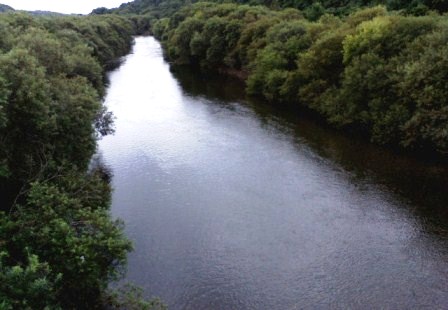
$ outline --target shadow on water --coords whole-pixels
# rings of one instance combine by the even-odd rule
[[[301,148],[305,145],[309,147],[324,160],[330,161],[340,168],[348,172],[353,181],[360,186],[373,183],[383,187],[382,190],[390,193],[403,202],[409,202],[401,205],[405,207],[420,220],[423,227],[429,233],[448,236],[448,167],[443,164],[425,162],[415,158],[410,155],[400,154],[366,142],[359,137],[351,137],[330,128],[306,113],[301,113],[290,108],[274,106],[256,98],[250,98],[245,95],[245,87],[243,82],[230,77],[212,74],[205,75],[185,67],[172,67],[171,71],[179,82],[185,94],[192,97],[207,98],[210,104],[219,104],[226,109],[235,109],[235,105],[241,105],[255,114],[262,125],[274,127],[286,135],[293,137],[296,147]]]

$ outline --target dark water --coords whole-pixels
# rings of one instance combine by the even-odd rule
[[[419,163],[412,159],[396,155],[334,132],[303,118],[291,116],[289,112],[245,100],[240,84],[220,79],[199,77],[187,72],[172,73],[163,58],[159,44],[152,38],[136,38],[134,51],[120,68],[110,75],[111,83],[106,101],[116,116],[117,135],[101,140],[100,149],[105,161],[114,171],[113,214],[125,220],[128,235],[135,242],[135,251],[130,255],[127,278],[144,288],[147,296],[159,295],[172,309],[346,309],[439,309],[448,308],[448,174],[446,168]]]

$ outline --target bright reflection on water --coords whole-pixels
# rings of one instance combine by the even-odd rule
[[[447,199],[442,190],[427,180],[446,180],[446,171],[431,166],[425,167],[327,131],[305,120],[301,121],[259,105],[253,105],[241,96],[241,90],[224,81],[201,80],[188,73],[178,73],[176,79],[163,59],[160,45],[152,38],[138,37],[133,52],[119,69],[112,73],[106,103],[116,116],[116,134],[101,141],[100,149],[105,161],[114,171],[113,214],[125,220],[127,234],[135,242],[135,251],[130,255],[127,278],[143,287],[149,296],[158,295],[173,309],[220,309],[385,308],[391,309],[448,307],[448,255],[445,209]],[[433,211],[427,201],[433,196]]]

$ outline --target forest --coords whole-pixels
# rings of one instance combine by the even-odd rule
[[[310,0],[211,0],[206,2],[218,3],[227,3],[244,4],[253,6],[262,5],[274,10],[278,10],[286,8],[294,8],[302,11],[307,18],[315,20],[325,14],[331,14],[341,16],[345,16],[360,8],[370,7],[379,5],[383,5],[389,10],[399,11],[406,14],[415,15],[423,15],[432,12],[444,13],[448,11],[448,3],[444,0],[345,0],[341,1],[329,0],[322,0],[320,1]],[[122,14],[127,15],[131,14],[150,15],[155,18],[169,17],[183,7],[200,1],[195,0],[191,1],[179,0],[137,0],[123,4],[119,8],[109,9],[103,7],[93,10],[92,14]]]
[[[96,9],[93,14],[145,14],[153,21],[152,32],[163,44],[167,57],[176,64],[196,66],[203,69],[229,73],[245,80],[248,94],[262,97],[276,105],[292,105],[315,113],[333,127],[367,137],[371,142],[391,148],[408,152],[445,158],[448,151],[447,76],[447,56],[448,21],[445,13],[448,9],[446,1],[370,1],[366,0],[334,1],[267,1],[231,2],[213,1],[188,5],[177,0],[159,1],[136,0],[111,10]]]
[[[112,218],[109,212],[111,196],[111,172],[91,160],[95,153],[97,139],[114,132],[113,116],[102,103],[106,87],[106,72],[119,64],[119,58],[130,51],[134,35],[152,32],[163,44],[167,57],[175,63],[232,74],[246,81],[248,94],[262,97],[276,106],[296,105],[317,114],[334,127],[364,135],[374,143],[418,153],[433,154],[446,158],[448,151],[448,35],[447,2],[433,0],[341,1],[277,0],[236,1],[232,3],[202,2],[191,4],[178,0],[155,1],[137,0],[114,9],[97,8],[88,16],[64,16],[38,17],[23,13],[5,13],[0,15],[0,309],[120,308],[130,298],[137,308],[164,308],[160,301],[139,301],[139,290],[130,288],[127,298],[108,290],[108,283],[119,277],[132,246],[123,232],[123,223]]]
[[[169,18],[159,19],[153,26],[153,34],[163,42],[168,58],[176,63],[236,74],[246,80],[248,94],[262,97],[276,105],[293,105],[307,109],[317,114],[334,127],[365,136],[374,143],[397,149],[402,149],[416,153],[433,154],[444,157],[448,151],[448,32],[448,20],[445,16],[434,13],[423,16],[415,16],[387,10],[383,5],[361,9],[342,17],[326,14],[318,18],[308,18],[304,12],[295,9],[273,10],[266,7],[231,4],[199,3],[182,9]]]
[[[117,278],[126,262],[126,256],[133,246],[124,235],[122,222],[112,219],[109,213],[111,188],[109,184],[110,173],[98,164],[89,164],[96,148],[96,139],[113,132],[113,117],[101,103],[105,90],[105,71],[118,64],[119,57],[129,52],[137,27],[131,20],[117,16],[87,17],[34,17],[22,13],[0,14],[0,195],[1,199],[0,220],[0,309],[89,309],[105,307],[119,308],[123,299],[118,293],[106,291],[109,281]],[[128,295],[139,294],[133,288]],[[141,306],[150,306],[141,300]]]

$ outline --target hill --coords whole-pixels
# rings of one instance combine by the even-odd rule
[[[4,4],[0,4],[0,13],[11,11],[15,11],[14,10],[13,8],[9,6]]]
[[[23,12],[28,13],[32,15],[39,16],[62,16],[66,14],[64,14],[55,12],[38,10],[34,11],[28,11],[18,10],[18,13],[19,12]],[[0,13],[15,11],[17,11],[13,8],[9,6],[4,4],[0,4]]]
[[[27,13],[37,16],[63,16],[67,14],[65,14],[56,12],[48,11],[37,10],[35,11],[24,11]]]

